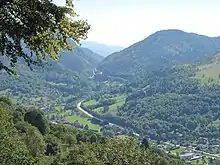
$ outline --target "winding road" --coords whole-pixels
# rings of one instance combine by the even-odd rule
[[[94,116],[85,110],[81,107],[82,101],[78,103],[77,106],[78,109],[89,117],[92,118],[93,118],[103,121],[103,120]],[[203,153],[205,155],[210,155],[208,156],[216,157],[220,158],[220,155],[216,154],[213,154],[201,151],[195,150],[195,148],[193,148],[193,151],[199,153]],[[122,129],[126,129],[116,124],[109,122],[109,125],[112,126],[116,126]],[[134,135],[139,137],[140,135],[134,132],[133,133]],[[186,148],[187,147],[179,146],[182,148]]]
[[[77,104],[77,109],[78,109],[82,112],[88,116],[92,118],[96,118],[96,117],[86,111],[82,108],[81,107],[82,101]]]
[[[97,119],[103,121],[103,120],[94,116],[87,111],[85,110],[81,107],[82,101],[77,104],[77,109],[79,110],[88,116],[88,117]],[[122,129],[126,129],[116,124],[112,123],[108,121],[110,126],[116,126]],[[136,136],[138,136],[140,135],[134,132],[132,133]]]
[[[89,117],[92,118],[93,118],[103,121],[103,120],[94,116],[85,110],[81,107],[82,101],[77,104],[77,109],[78,109]],[[121,129],[125,129],[124,128],[118,125],[114,124],[110,122],[109,121],[109,125],[112,126],[114,125],[121,128]]]

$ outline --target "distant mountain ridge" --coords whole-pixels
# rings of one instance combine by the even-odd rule
[[[151,35],[145,39],[139,42],[134,44],[127,48],[119,52],[114,53],[105,58],[100,64],[98,68],[100,70],[104,73],[112,75],[129,74],[135,74],[135,71],[142,69],[143,70],[157,70],[166,67],[186,63],[190,63],[212,55],[220,50],[220,37],[211,37],[200,35],[193,33],[189,33],[179,30],[163,30],[155,33]]]
[[[88,48],[94,52],[101,55],[105,57],[115,52],[117,52],[123,49],[123,47],[114,45],[107,45],[91,41],[84,41],[83,40],[82,45],[81,47],[86,48]]]
[[[97,66],[100,61],[104,59],[104,57],[96,53],[95,53],[89,49],[80,47],[77,47],[76,49],[70,52],[71,51],[68,51],[64,52],[59,60],[59,63],[64,67],[72,70],[75,71],[84,72],[82,71],[93,70]]]

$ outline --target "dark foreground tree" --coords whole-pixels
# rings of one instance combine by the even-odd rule
[[[0,70],[2,69],[6,70],[10,74],[15,74],[13,68],[19,59],[24,59],[28,66],[37,65],[43,66],[46,62],[46,57],[48,56],[54,60],[58,60],[62,50],[71,50],[75,47],[73,43],[79,43],[81,39],[85,39],[87,37],[87,33],[90,27],[86,21],[81,20],[77,19],[78,14],[74,13],[72,0],[66,0],[66,6],[58,6],[54,4],[52,0],[0,0]],[[69,37],[75,41],[70,44],[68,41]]]
[[[141,142],[141,146],[145,148],[149,148],[149,143],[147,138],[143,138]]]
[[[44,112],[39,111],[41,110],[36,109],[32,108],[34,109],[30,109],[30,111],[25,114],[24,119],[25,121],[29,123],[33,126],[37,127],[39,131],[43,134],[45,134],[49,132],[49,127],[48,122],[45,117],[43,113]]]

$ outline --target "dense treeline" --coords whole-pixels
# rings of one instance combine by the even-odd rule
[[[122,94],[126,93],[127,97],[124,105],[118,109],[117,115],[125,122],[119,124],[130,128],[143,135],[147,135],[154,139],[161,140],[194,140],[200,137],[213,138],[215,139],[220,137],[219,114],[220,105],[219,100],[220,85],[216,84],[219,80],[219,59],[215,53],[219,51],[219,38],[210,38],[208,37],[176,30],[165,30],[154,33],[147,38],[119,52],[113,54],[109,56],[101,62],[98,68],[101,73],[96,75],[96,80],[103,82],[104,81],[111,83],[115,81],[122,83],[124,85],[112,87],[103,87],[99,97],[108,93],[112,95],[117,94]],[[198,73],[201,68],[208,68],[198,76],[205,79],[206,85],[197,80]]]
[[[116,122],[110,119],[110,121],[127,128],[132,129],[136,132],[144,136],[150,136],[150,138],[158,140],[171,140],[178,141],[179,143],[191,140],[197,140],[201,137],[213,139],[218,139],[220,136],[219,118],[220,114],[220,85],[215,83],[203,84],[195,77],[199,64],[195,64],[176,66],[155,71],[147,71],[140,69],[136,72],[134,77],[122,85],[110,86],[102,86],[102,91],[97,93],[91,98],[98,100],[97,98],[101,98],[106,95],[125,94],[127,95],[125,104],[117,109],[118,111],[116,118],[121,118]],[[94,116],[94,112],[90,111]],[[108,116],[104,116],[106,120]],[[99,115],[97,117],[103,117]],[[97,103],[94,107],[98,105]],[[105,104],[101,106],[106,106]]]
[[[44,106],[48,104],[53,104],[50,102],[56,100],[56,104],[61,104],[66,103],[66,105],[69,101],[65,102],[65,98],[69,99],[69,97],[77,97],[81,98],[91,92],[95,85],[90,81],[88,79],[83,73],[79,73],[68,70],[57,64],[51,62],[53,65],[49,65],[42,69],[40,68],[33,68],[34,70],[32,71],[26,66],[22,64],[18,67],[17,72],[21,76],[17,78],[8,76],[6,73],[2,72],[0,76],[1,81],[0,90],[4,95],[11,96],[19,98],[17,103],[29,105],[36,103],[37,102],[33,100],[36,98],[42,97],[42,102],[34,105],[40,106]],[[64,101],[58,101],[58,99],[62,100]]]
[[[62,125],[49,123],[45,118],[43,113],[37,109],[33,108],[16,107],[7,98],[0,98],[0,117],[1,121],[0,126],[1,129],[0,134],[1,139],[0,144],[0,164],[5,164],[9,165],[22,164],[56,165],[60,164],[65,165],[73,164],[82,165],[107,165],[111,164],[120,165],[125,164],[130,165],[134,164],[171,165],[178,165],[185,164],[184,162],[174,157],[170,158],[165,154],[159,153],[151,149],[142,142],[143,146],[139,145],[136,140],[127,138],[128,139],[121,139],[117,138],[109,139],[99,134],[95,134],[88,131],[83,131]]]
[[[149,135],[151,138],[160,140],[183,139],[196,139],[199,137],[216,138],[220,138],[220,128],[214,124],[219,118],[220,114],[219,110],[220,106],[220,85],[216,84],[202,85],[194,78],[195,71],[194,67],[187,66],[185,67],[176,67],[155,72],[150,74],[146,74],[136,82],[130,84],[134,91],[127,97],[126,102],[119,110],[121,116],[131,123],[136,131],[145,135]]]

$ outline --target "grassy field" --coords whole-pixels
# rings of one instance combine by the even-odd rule
[[[65,115],[70,115],[72,111],[73,110],[67,110],[62,112],[56,111],[46,113],[49,115],[62,115],[60,116]]]
[[[125,103],[123,102],[116,102],[116,103],[110,106],[109,107],[109,111],[111,112],[116,110],[117,108],[118,107],[123,105]]]
[[[180,147],[180,148],[173,150],[170,151],[171,153],[176,154],[178,154],[176,153],[180,154],[184,152],[184,149]]]
[[[78,122],[82,125],[88,125],[89,129],[100,131],[101,127],[100,125],[93,124],[89,119],[89,118],[82,116],[84,115],[81,111],[77,111],[76,113],[74,109],[64,110],[64,108],[65,106],[61,103],[55,106],[55,110],[53,111],[48,112],[45,114],[48,118],[52,118],[54,115],[56,120],[57,118],[58,120],[62,117],[64,117],[65,120],[69,122],[73,122],[78,120]],[[32,98],[25,97],[25,99],[33,103],[35,102],[39,102],[41,99],[41,97],[30,97]],[[19,97],[10,97],[10,100],[15,104],[18,100],[19,102]],[[87,103],[87,105],[90,105],[98,103],[94,100],[92,100]],[[0,91],[0,94],[4,95],[9,91],[5,90],[4,91]],[[72,115],[72,111],[73,112],[75,112],[74,115]],[[66,97],[66,99],[70,98],[71,97]],[[43,98],[44,101],[47,98]],[[53,100],[51,100],[51,103],[53,103]]]
[[[116,115],[117,111],[117,108],[123,105],[125,102],[126,95],[120,95],[114,98],[116,101],[116,103],[110,106],[109,107],[109,111],[106,113],[111,113],[112,115]]]
[[[196,73],[196,78],[198,79],[204,84],[220,83],[220,64],[216,64],[212,63],[212,64],[203,65],[199,67],[199,71],[197,72]]]
[[[102,107],[100,107],[95,109],[92,111],[98,114],[102,114],[102,111],[105,109]]]
[[[17,102],[17,98],[15,97],[12,98],[11,96],[10,100],[11,100],[13,104],[16,104]]]
[[[82,125],[88,125],[89,129],[100,131],[101,127],[101,126],[91,123],[91,120],[90,122],[89,118],[83,116],[83,113],[81,117],[81,113],[80,111],[73,115],[71,115],[72,110],[69,110],[61,111],[64,110],[64,106],[60,105],[59,105],[55,107],[56,109],[56,111],[50,112],[46,115],[49,117],[53,116],[51,115],[65,116],[65,120],[72,123],[75,121],[77,121]]]
[[[210,163],[209,162],[207,158],[204,159],[202,160],[203,159],[197,160],[192,161],[193,165],[202,165]]]
[[[114,98],[118,101],[115,102],[119,102],[124,101],[125,97],[126,99],[126,95],[124,93],[123,95],[119,95]]]
[[[90,119],[87,118],[75,115],[71,115],[73,116],[67,116],[65,119],[69,122],[73,122],[78,120],[79,123],[83,125],[88,125],[89,127],[89,129],[97,130],[100,131],[101,127],[101,126],[93,124],[94,123],[90,123],[92,122],[88,120]]]
[[[107,114],[116,115],[117,113],[117,108],[123,105],[125,101],[126,95],[118,95],[118,96],[111,98],[116,100],[115,104],[110,105],[109,108],[108,112],[104,113]],[[99,114],[103,114],[104,107],[100,107],[98,108],[97,108],[93,110],[94,112]]]
[[[91,100],[84,103],[84,104],[86,107],[89,106],[97,104],[97,101],[95,100]]]

